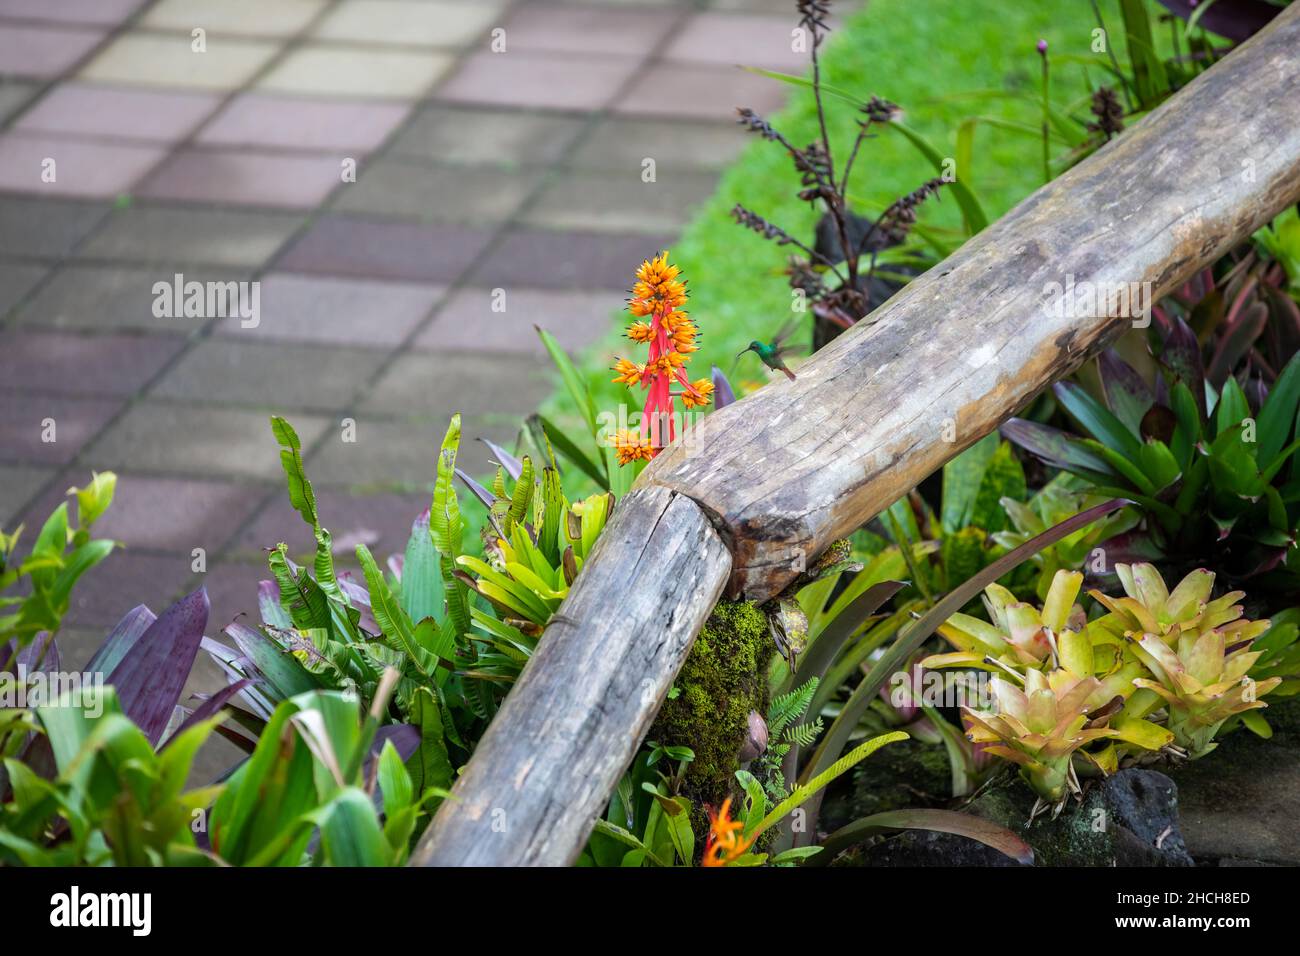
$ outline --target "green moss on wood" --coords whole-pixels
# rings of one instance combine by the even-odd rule
[[[708,826],[703,804],[719,807],[728,795],[733,796],[733,813],[739,811],[741,794],[734,775],[739,766],[737,757],[746,735],[750,710],[766,713],[768,701],[767,671],[774,647],[766,617],[752,602],[722,603],[716,607],[701,632],[676,681],[677,695],[664,703],[649,737],[664,744],[689,747],[696,755],[686,774],[686,791],[697,807],[692,824],[701,838]]]

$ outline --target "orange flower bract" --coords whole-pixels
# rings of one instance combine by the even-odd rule
[[[730,818],[731,797],[727,797],[724,801],[720,810],[716,813],[710,812],[710,828],[706,841],[701,865],[705,867],[721,867],[743,856],[752,844],[753,840],[743,837],[744,823]]]

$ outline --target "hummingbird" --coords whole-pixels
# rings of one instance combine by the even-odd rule
[[[737,355],[737,360],[748,352],[753,351],[769,369],[782,372],[793,382],[796,378],[795,374],[785,365],[784,356],[793,350],[784,344],[797,325],[797,320],[793,320],[785,325],[778,333],[770,344],[757,340],[752,341],[747,348]]]

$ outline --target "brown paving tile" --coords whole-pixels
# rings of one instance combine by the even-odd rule
[[[548,164],[557,161],[586,125],[586,118],[523,112],[434,105],[424,109],[395,138],[388,152],[390,156],[434,161],[451,164],[491,165],[511,167]]]
[[[45,265],[0,262],[0,320],[4,317],[12,307],[18,304],[37,283],[50,271]]]
[[[119,541],[128,548],[176,552],[188,556],[194,548],[203,548],[209,561],[258,506],[269,490],[264,486],[205,480],[148,476],[122,469],[119,473],[112,505],[94,527],[94,535]],[[85,485],[91,478],[90,469],[77,467],[66,470],[41,498],[27,509],[24,519],[29,525],[40,520],[65,498],[69,487]],[[75,515],[75,498],[69,498],[71,511]]]
[[[480,264],[472,274],[473,284],[492,288],[516,286],[555,289],[584,288],[612,288],[628,284],[637,263],[670,244],[672,236],[663,235],[626,235],[570,232],[558,233],[547,230],[521,228],[512,231]]]
[[[123,21],[146,0],[57,0],[0,0],[0,17],[19,19],[28,19],[53,23],[113,26]]]
[[[491,104],[563,110],[593,110],[604,106],[641,65],[637,57],[584,56],[580,58],[561,55],[481,52],[467,59],[453,76],[439,87],[435,96],[442,101]]]
[[[792,30],[797,26],[792,4],[788,15],[746,15],[731,13],[703,12],[694,14],[675,32],[673,40],[662,53],[666,59],[700,63],[749,66],[800,74],[807,68],[808,53],[793,50]]]
[[[100,222],[108,211],[108,206],[104,204],[0,195],[0,254],[57,257],[65,255]]]
[[[5,411],[0,417],[0,461],[42,464],[62,464],[72,460],[87,441],[100,432],[121,407],[122,401],[110,399],[83,399],[7,391],[0,393],[0,403]],[[53,423],[53,441],[45,441],[51,419]]]
[[[41,84],[33,81],[16,80],[0,77],[0,123],[4,122],[30,102],[41,88]]]
[[[136,404],[86,451],[85,463],[91,467],[123,470],[134,468],[160,474],[201,476],[207,478],[227,476],[279,481],[281,473],[277,450],[266,412],[148,401]],[[303,442],[309,446],[331,423],[326,419],[295,412],[291,420]]]
[[[84,257],[159,263],[188,263],[255,268],[267,261],[299,226],[301,218],[298,214],[244,210],[224,210],[142,205],[135,206],[117,211],[80,251]]]
[[[340,158],[323,154],[291,155],[252,152],[244,149],[184,149],[175,153],[141,185],[138,191],[141,196],[156,199],[309,209],[319,205],[343,179],[343,168]]]
[[[473,2],[433,0],[413,3],[408,0],[341,0],[312,31],[312,37],[328,41],[427,46],[457,49],[478,40],[490,27],[498,25],[500,12],[507,5],[501,0],[477,0]]]
[[[383,158],[362,165],[357,182],[347,184],[338,195],[333,208],[339,211],[399,218],[413,218],[427,221],[487,225],[503,222],[514,215],[541,179],[543,171],[539,169],[505,171],[479,168],[433,168],[407,161]]]
[[[296,149],[326,152],[350,150],[364,153],[378,148],[409,111],[407,104],[376,101],[325,100],[261,94],[241,94],[208,123],[196,138],[197,142],[208,145]]]
[[[340,563],[355,565],[355,545],[363,542],[381,563],[391,554],[404,552],[413,521],[430,505],[429,495],[388,493],[349,495],[323,487],[317,494],[317,509],[322,522],[331,532],[336,558]],[[315,549],[312,531],[293,509],[286,494],[280,494],[264,504],[255,519],[230,546],[230,554],[242,560],[255,560],[280,542],[288,543],[291,555],[307,558]]]
[[[235,337],[374,347],[392,347],[400,344],[427,314],[444,291],[443,286],[275,273],[261,280],[260,324],[254,328],[243,328],[238,317],[223,321],[218,328],[221,334]]]
[[[57,472],[56,468],[28,465],[0,465],[0,528],[11,533],[19,522],[18,516],[28,502]],[[32,524],[28,530],[33,531],[40,530]]]
[[[498,415],[522,417],[533,411],[551,389],[550,368],[530,358],[493,354],[438,352],[412,352],[401,355],[384,374],[361,404],[361,411],[413,418],[434,417],[452,409],[472,418]]]
[[[307,44],[293,50],[257,83],[258,88],[264,91],[328,96],[415,100],[425,95],[453,64],[453,56],[449,53],[404,50],[395,48],[365,48],[320,44]]]
[[[275,0],[269,3],[265,0],[220,0],[219,4],[207,0],[159,0],[148,11],[139,24],[151,29],[180,31],[187,34],[197,26],[207,30],[210,44],[217,37],[223,38],[227,36],[289,37],[301,32],[327,5],[327,0]]]
[[[645,158],[653,158],[658,169],[697,169],[720,170],[731,164],[750,141],[745,132],[736,124],[690,123],[679,119],[665,120],[610,117],[603,121],[581,144],[567,161],[570,166],[582,169],[630,171],[640,176]]]
[[[37,25],[7,24],[0,31],[0,63],[5,74],[41,78],[55,77],[70,68],[93,49],[105,37],[105,31],[91,28],[55,28]]]
[[[726,122],[734,121],[736,107],[746,106],[764,114],[775,112],[784,104],[783,84],[765,77],[734,68],[678,63],[658,63],[640,75],[633,86],[614,107],[617,113],[674,117],[679,116]]]
[[[82,198],[110,198],[130,191],[137,181],[165,155],[163,149],[155,146],[87,141],[33,133],[9,132],[0,135],[0,188],[49,196],[66,196]]]
[[[72,264],[66,264],[16,313],[16,321],[24,326],[54,329],[134,330],[186,335],[210,321],[207,316],[154,315],[155,284],[160,282],[175,286],[174,269],[161,267],[149,268]],[[248,274],[228,269],[224,274],[186,270],[183,274],[183,281],[214,282],[244,281]]]
[[[711,173],[668,169],[656,170],[655,182],[642,182],[640,168],[618,173],[583,171],[565,171],[554,178],[521,218],[524,224],[560,229],[660,234],[678,229],[689,222],[696,208],[713,193],[717,178]]]
[[[122,550],[116,550],[105,560],[84,575],[73,590],[68,614],[64,618],[64,626],[76,630],[90,630],[99,632],[99,641],[93,641],[88,648],[91,653],[118,621],[136,605],[145,604],[158,615],[180,596],[191,575],[189,555],[162,556]],[[89,660],[90,653],[77,653],[69,647],[69,658],[83,664]]]
[[[272,579],[265,561],[222,561],[209,564],[206,573],[196,576],[188,586],[202,586],[207,589],[210,605],[208,636],[216,637],[231,623],[238,619],[251,626],[259,621],[258,586],[260,581]]]
[[[80,78],[99,82],[172,88],[226,91],[240,87],[255,75],[280,49],[280,43],[274,41],[224,38],[220,43],[210,43],[206,52],[198,54],[192,50],[190,33],[161,34],[134,31],[122,34],[104,47],[81,71]]]
[[[517,53],[552,52],[588,55],[615,55],[641,58],[665,36],[679,17],[672,10],[602,9],[570,5],[526,4],[515,8],[504,24],[509,56]]]
[[[56,86],[20,118],[14,129],[30,132],[135,139],[171,143],[186,138],[217,106],[220,100],[214,94],[172,92],[141,89],[120,89],[70,82]]]
[[[8,388],[18,388],[41,392],[84,395],[128,396],[135,393],[178,353],[185,341],[180,337],[113,334],[92,336],[24,329],[10,329],[0,334],[0,381]]]
[[[567,291],[504,288],[499,296],[488,288],[464,288],[458,290],[416,340],[417,347],[435,350],[497,352],[542,356],[546,353],[533,326],[539,326],[553,333],[566,350],[577,351],[597,340],[610,329],[616,314],[625,308],[627,293],[620,290],[594,291]],[[494,302],[504,306],[503,311],[493,311]]]
[[[429,282],[452,282],[476,260],[491,238],[487,231],[468,227],[385,222],[345,216],[328,216],[320,219],[288,252],[277,264],[278,268],[291,271]]]
[[[431,491],[436,474],[436,460],[453,408],[419,421],[396,421],[365,414],[356,416],[356,443],[344,443],[335,436],[308,457],[307,470],[316,488],[346,488],[357,494],[392,490],[407,493]],[[482,436],[504,444],[512,444],[519,431],[517,424],[489,423],[468,419],[462,422],[462,446],[456,462],[470,474],[481,474],[491,469],[490,454],[476,438]]]
[[[171,368],[151,393],[154,397],[182,398],[195,401],[261,406],[281,412],[287,409],[306,408],[333,410],[348,405],[362,385],[372,377],[385,357],[381,351],[244,340],[222,337],[202,341]]]

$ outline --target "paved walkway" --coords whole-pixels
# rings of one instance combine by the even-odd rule
[[[550,386],[531,325],[548,327],[577,349],[608,328],[637,262],[669,242],[745,141],[730,119],[736,104],[775,109],[780,84],[733,69],[734,62],[797,70],[803,58],[789,51],[793,2],[613,0],[583,4],[474,0],[0,0],[0,523],[33,525],[93,468],[119,472],[118,498],[100,530],[127,546],[84,581],[68,619],[73,659],[136,602],[155,608],[202,581],[213,599],[213,634],[239,612],[253,610],[264,550],[282,539],[306,552],[311,536],[288,506],[267,418],[272,411],[287,415],[302,435],[325,519],[345,552],[363,540],[380,556],[402,549],[412,517],[427,503],[435,450],[451,412],[464,412],[466,435],[508,441]],[[237,317],[156,317],[154,286],[179,274],[188,282],[260,281],[260,324],[248,329]],[[466,440],[463,456],[472,470],[487,465],[481,445]],[[204,549],[206,573],[192,572],[194,549]],[[654,183],[641,178],[646,158],[657,163]]]

